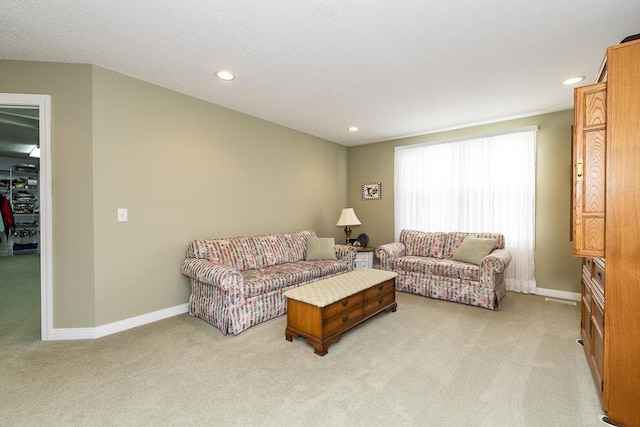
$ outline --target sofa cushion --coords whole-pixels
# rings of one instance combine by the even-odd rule
[[[345,272],[347,268],[347,261],[343,260],[326,260],[324,261],[301,261],[294,263],[288,263],[245,271],[242,273],[244,281],[244,290],[245,298],[248,298],[278,290],[283,290],[292,286],[298,286],[307,282],[321,279],[327,276]]]
[[[470,236],[467,236],[453,255],[453,260],[479,265],[481,264],[483,258],[492,251],[496,243],[496,239],[478,238]]]
[[[304,281],[313,281],[321,279],[327,276],[348,272],[349,262],[345,259],[338,259],[336,260],[310,261],[303,261],[296,263],[298,268],[300,269],[299,273],[303,277]]]
[[[480,281],[480,267],[472,264],[455,261],[451,259],[444,259],[428,257],[405,256],[394,260],[393,271],[400,273],[398,274],[406,273],[433,276],[446,277],[464,280]]]
[[[255,236],[251,237],[251,241],[253,245],[254,257],[255,263],[253,268],[261,268],[285,263],[292,262],[293,256],[291,256],[286,237],[280,234],[271,234],[273,235]]]
[[[290,262],[304,260],[307,238],[316,237],[315,231],[306,230],[294,233],[215,239],[192,240],[187,247],[187,257],[206,259],[217,264],[221,264],[241,270],[241,271],[260,268]]]
[[[432,270],[433,274],[437,276],[452,278],[463,280],[476,281],[480,281],[480,267],[476,265],[452,260],[447,259],[443,259],[442,262],[435,264]]]
[[[405,230],[407,229],[401,231],[399,241],[404,244],[406,251],[406,255],[442,258],[445,251],[445,246],[447,238],[447,233],[441,232],[426,232],[414,230]]]
[[[258,263],[255,257],[254,245],[250,237],[238,237],[226,239],[216,239],[208,240],[209,254],[209,260],[214,263],[223,264],[241,270],[246,270],[258,267]]]
[[[417,256],[404,256],[395,259],[393,262],[393,266],[392,271],[399,272],[410,272],[421,273],[431,275],[433,270],[433,266],[442,260],[438,258]]]
[[[290,259],[289,262],[295,262],[299,261],[304,260],[306,251],[306,243],[309,238],[313,238],[317,236],[315,232],[310,230],[305,230],[299,232],[293,233],[289,233],[282,235],[285,237],[289,250],[289,255]]]
[[[336,260],[335,247],[335,238],[319,238],[309,238],[307,241],[305,261]]]
[[[295,264],[288,263],[263,268],[243,271],[244,292],[245,298],[249,298],[272,291],[289,287],[293,282],[295,275],[291,273],[289,267]]]
[[[496,243],[493,249],[504,249],[504,235],[495,233],[489,233],[485,232],[481,233],[457,232],[449,232],[447,235],[443,258],[451,259],[466,237],[485,238],[495,239]]]

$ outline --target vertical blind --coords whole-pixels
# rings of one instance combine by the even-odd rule
[[[434,231],[493,232],[505,235],[506,249],[512,254],[512,260],[505,273],[506,289],[527,293],[535,293],[534,260],[535,238],[535,182],[537,126],[508,132],[426,144],[395,147],[395,236],[397,240],[402,229]]]

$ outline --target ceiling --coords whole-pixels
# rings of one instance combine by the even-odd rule
[[[263,0],[191,0],[187,2],[147,0],[68,0],[64,2],[28,0],[3,0],[0,4],[0,58],[9,59],[92,64],[347,146],[349,146],[571,108],[574,89],[560,83],[575,74],[587,76],[584,84],[594,82],[607,46],[619,43],[626,36],[640,32],[640,0],[457,0]],[[231,70],[237,78],[227,83],[213,76],[221,69]],[[359,126],[359,132],[348,132],[350,126]]]
[[[0,107],[0,157],[25,158],[29,158],[30,153],[39,143],[39,109]]]

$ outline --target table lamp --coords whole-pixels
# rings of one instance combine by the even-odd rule
[[[335,226],[345,226],[344,230],[346,235],[346,245],[351,244],[349,242],[352,229],[351,228],[352,225],[361,225],[361,223],[357,217],[355,213],[353,208],[343,208],[340,216]]]

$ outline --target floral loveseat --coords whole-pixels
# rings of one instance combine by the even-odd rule
[[[511,254],[504,248],[505,244],[503,235],[490,233],[438,232],[425,232],[413,230],[402,230],[398,241],[380,246],[376,249],[376,254],[380,260],[380,268],[398,273],[395,289],[405,292],[492,309],[499,308],[499,303],[506,292],[503,274],[511,260]],[[484,246],[484,250],[479,250],[479,246]]]
[[[354,247],[334,244],[333,239],[317,239],[315,232],[307,230],[293,233],[219,239],[195,240],[189,243],[181,271],[191,279],[191,294],[189,300],[189,314],[200,318],[217,327],[225,334],[230,332],[235,335],[252,326],[284,314],[286,310],[286,298],[281,294],[286,290],[353,270],[357,251]],[[312,245],[313,255],[307,249],[307,243],[319,243],[320,251],[313,249],[319,245]]]

